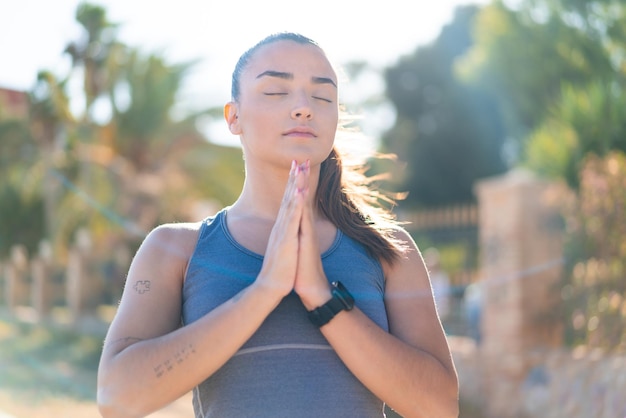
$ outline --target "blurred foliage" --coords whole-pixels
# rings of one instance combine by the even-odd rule
[[[626,95],[617,83],[605,83],[597,81],[584,88],[564,87],[560,101],[554,108],[546,120],[529,138],[526,159],[527,165],[536,172],[550,178],[565,178],[570,186],[578,188],[579,173],[585,157],[591,152],[602,157],[614,149],[626,153]]]
[[[623,326],[626,310],[623,275],[626,258],[622,237],[625,231],[624,154],[626,150],[626,102],[624,92],[626,80],[626,3],[616,0],[570,1],[559,0],[524,0],[513,3],[495,1],[479,12],[474,30],[476,43],[457,64],[457,71],[466,82],[487,91],[496,98],[504,114],[506,129],[519,163],[546,177],[565,180],[575,191],[575,202],[563,209],[568,221],[566,259],[569,264],[562,292],[564,300],[566,339],[569,344],[624,350],[625,330]]]
[[[623,149],[624,127],[624,84],[626,80],[626,6],[619,0],[602,0],[581,2],[553,0],[524,0],[509,8],[500,1],[495,1],[478,14],[475,29],[476,44],[457,64],[458,72],[466,82],[487,91],[496,98],[505,116],[506,128],[515,159],[542,174],[567,179],[571,185],[576,185],[582,160],[588,151],[604,153],[611,149]]]
[[[25,193],[21,184],[17,181],[11,181],[6,178],[0,184],[0,219],[3,219],[0,223],[0,255],[4,256],[8,256],[13,245],[24,245],[31,254],[36,251],[39,242],[44,233],[44,214],[43,201],[39,194]]]
[[[397,153],[407,166],[396,187],[410,192],[406,203],[411,206],[437,206],[472,199],[472,186],[476,180],[504,169],[504,164],[525,165],[544,177],[566,181],[574,190],[575,202],[563,209],[568,222],[566,260],[570,263],[562,292],[565,303],[566,340],[571,343],[624,351],[626,305],[624,277],[626,254],[623,237],[626,232],[625,164],[626,142],[626,5],[622,0],[524,0],[513,2],[495,0],[480,9],[469,7],[457,9],[454,20],[432,44],[418,48],[412,56],[404,57],[386,72],[387,92],[397,112],[396,123],[383,139],[384,150]]]
[[[526,0],[516,3],[516,9],[507,8],[502,1],[495,1],[480,11],[474,27],[476,43],[458,64],[458,71],[466,81],[492,94],[497,100],[504,112],[508,134],[520,141],[543,122],[548,109],[558,102],[564,84],[576,87],[585,87],[593,80],[611,80],[616,70],[611,55],[602,38],[590,36],[592,21],[601,17],[576,7],[570,2]],[[595,25],[609,23],[604,19]]]
[[[603,157],[590,154],[585,160],[580,175],[580,190],[577,198],[568,205],[565,211],[568,230],[566,251],[567,271],[562,288],[563,308],[566,343],[573,345],[585,345],[591,348],[600,348],[606,351],[626,352],[626,282],[624,278],[626,271],[626,197],[626,153],[612,152]]]
[[[22,243],[33,253],[42,239],[51,240],[57,259],[62,260],[78,229],[84,228],[90,231],[95,248],[105,254],[122,241],[137,243],[152,228],[162,222],[196,220],[214,210],[235,200],[243,182],[243,163],[240,149],[211,144],[197,128],[198,122],[222,113],[212,109],[174,112],[180,89],[193,63],[170,64],[159,54],[143,52],[120,42],[116,38],[118,25],[109,21],[104,8],[83,1],[77,8],[75,17],[85,33],[63,51],[71,57],[72,67],[66,74],[59,75],[45,70],[39,72],[36,83],[28,94],[30,111],[26,119],[0,119],[0,185],[2,222],[0,226],[0,256],[7,256],[11,244]],[[78,77],[82,79],[83,91],[70,97],[67,85]],[[83,103],[82,109],[69,104]],[[208,202],[202,215],[202,202]]]
[[[403,57],[385,73],[387,94],[397,113],[396,123],[383,137],[384,150],[399,155],[401,160],[407,162],[404,176],[393,176],[400,181],[393,188],[410,193],[402,204],[406,206],[439,206],[474,201],[473,186],[477,179],[501,173],[506,170],[501,151],[505,136],[504,126],[496,101],[486,91],[461,83],[454,72],[454,63],[473,45],[472,30],[475,17],[479,10],[476,6],[465,6],[457,9],[452,23],[444,27],[437,39],[432,44],[419,47],[414,54]]]
[[[414,54],[403,57],[385,72],[387,94],[396,111],[396,123],[383,137],[383,150],[396,153],[406,165],[394,167],[395,190],[410,192],[404,205],[414,207],[439,206],[474,200],[473,187],[476,180],[503,172],[508,166],[522,164],[543,175],[566,180],[576,188],[582,160],[590,151],[603,155],[612,150],[624,150],[626,138],[624,121],[626,80],[626,4],[619,0],[571,1],[559,0],[524,0],[512,3],[495,0],[486,6],[464,6],[457,9],[453,20],[431,44],[419,47]]]
[[[7,256],[12,245],[18,244],[23,245],[30,251],[34,251],[45,232],[43,202],[41,192],[37,185],[40,179],[35,174],[39,153],[38,146],[25,123],[17,119],[8,119],[0,120],[0,256]]]

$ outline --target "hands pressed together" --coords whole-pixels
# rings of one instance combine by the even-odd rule
[[[314,208],[314,190],[310,190],[310,161],[299,164],[294,160],[292,163],[290,173],[277,218],[270,235],[262,268],[257,280],[258,284],[270,287],[284,296],[293,290],[299,295],[306,308],[310,310],[328,301],[331,295],[329,284],[325,275],[322,264],[315,227]]]

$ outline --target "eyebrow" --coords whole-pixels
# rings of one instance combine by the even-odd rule
[[[293,73],[283,72],[271,70],[267,70],[257,75],[257,79],[264,77],[274,77],[287,80],[293,80],[294,78]],[[326,77],[322,77],[312,76],[311,81],[315,84],[330,84],[337,88],[337,84],[330,78]]]

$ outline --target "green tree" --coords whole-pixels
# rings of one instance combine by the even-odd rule
[[[117,25],[109,21],[104,8],[84,1],[77,8],[75,17],[77,22],[84,28],[84,37],[76,42],[71,42],[66,48],[65,52],[71,56],[73,68],[83,68],[83,87],[86,103],[86,118],[94,103],[102,93],[108,91],[115,82],[116,71],[111,71],[114,66],[124,59],[120,54],[123,50],[123,46],[116,39],[116,31]]]
[[[444,27],[438,38],[431,44],[419,47],[413,55],[403,57],[392,67],[387,69],[385,76],[388,97],[395,107],[397,116],[396,123],[383,137],[384,150],[395,153],[406,162],[406,173],[397,189],[409,192],[405,205],[414,206],[435,206],[474,201],[473,184],[477,179],[503,172],[506,168],[502,153],[502,147],[506,135],[499,110],[493,98],[483,90],[465,85],[459,81],[455,73],[455,62],[473,45],[472,30],[474,19],[479,9],[475,6],[465,6],[457,9],[452,23]]]
[[[626,95],[623,88],[619,88],[619,84],[597,81],[584,88],[564,87],[560,101],[551,111],[546,121],[530,135],[526,149],[525,164],[535,171],[547,177],[566,180],[571,187],[578,188],[579,175],[583,162],[587,155],[592,154],[602,157],[615,150],[626,152]]]
[[[614,150],[601,158],[591,153],[584,161],[580,173],[578,196],[563,206],[568,230],[566,241],[566,269],[568,274],[564,275],[561,293],[563,297],[562,309],[565,341],[572,346],[585,345],[590,348],[600,348],[607,352],[625,353],[626,349],[626,282],[623,278],[626,267],[626,248],[623,237],[626,232],[626,189],[623,182],[626,177],[626,154]]]
[[[25,233],[40,224],[31,220],[30,229],[12,220],[8,227],[16,226],[29,241],[31,250],[46,236],[52,240],[56,251],[62,257],[77,228],[89,228],[96,244],[118,237],[135,239],[161,221],[184,220],[192,216],[189,210],[198,200],[211,199],[220,204],[231,203],[234,192],[225,188],[235,183],[238,189],[243,178],[241,150],[211,145],[197,128],[199,117],[212,117],[218,113],[213,109],[191,112],[176,120],[172,115],[181,86],[192,63],[170,64],[157,54],[145,54],[116,40],[115,24],[110,23],[103,8],[82,2],[75,14],[84,31],[84,36],[65,49],[73,58],[73,70],[61,77],[42,70],[30,95],[31,107],[28,130],[19,124],[0,126],[3,144],[11,151],[0,155],[16,162],[11,168],[0,166],[3,176],[0,185],[3,198],[0,212],[16,211],[10,215],[33,215],[36,210],[46,209],[40,217],[48,226],[48,232]],[[78,76],[83,78],[85,106],[73,114],[70,110],[70,98],[65,90],[70,79]],[[31,160],[13,158],[13,154],[30,152]]]
[[[35,251],[40,240],[45,232],[43,203],[33,169],[39,157],[38,148],[25,121],[17,119],[0,119],[0,257],[7,257],[10,252],[11,246],[18,244],[24,245],[31,252]]]
[[[158,54],[141,52],[116,40],[116,25],[108,21],[104,8],[84,3],[79,6],[76,15],[78,21],[84,29],[85,36],[79,41],[70,44],[66,50],[73,58],[74,68],[83,70],[86,104],[80,123],[69,139],[77,172],[71,170],[64,174],[66,183],[77,190],[68,193],[60,223],[69,231],[85,225],[97,236],[111,235],[112,229],[135,239],[161,221],[189,218],[186,207],[194,205],[193,199],[208,198],[200,194],[208,189],[207,184],[217,183],[217,179],[238,179],[242,177],[240,151],[211,145],[197,128],[199,118],[216,115],[212,108],[187,114],[178,120],[172,116],[182,84],[193,63],[171,64]],[[229,202],[233,196],[220,187],[213,187],[209,197],[220,202]],[[216,155],[201,167],[193,163],[190,154],[197,155]],[[229,169],[223,165],[224,161],[239,161]],[[97,110],[108,109],[103,115]]]
[[[552,107],[559,102],[564,85],[582,89],[594,80],[609,82],[614,79],[617,66],[623,65],[624,26],[623,7],[619,1],[586,1],[526,0],[516,3],[515,9],[505,6],[503,2],[498,0],[487,6],[478,14],[474,30],[476,42],[459,64],[460,72],[465,80],[496,98],[504,112],[508,132],[518,143],[518,148],[522,150],[526,137],[542,123]],[[612,13],[622,14],[620,18],[609,17]],[[620,53],[622,64],[618,64]]]
[[[64,157],[65,152],[64,135],[74,127],[75,122],[69,106],[69,98],[66,91],[68,79],[60,80],[49,71],[40,71],[35,85],[29,95],[30,101],[30,109],[29,122],[32,134],[38,146],[38,161],[31,167],[38,168],[31,173],[41,179],[41,188],[40,192],[44,202],[45,212],[45,236],[40,238],[54,239],[57,232],[57,208],[62,197],[59,185],[53,174],[55,170],[60,169],[67,161]]]
[[[124,90],[129,99],[125,109],[121,110],[119,104],[113,103],[114,114],[111,122],[116,130],[112,138],[115,151],[133,165],[136,170],[143,171],[161,162],[167,155],[172,145],[172,137],[185,132],[197,132],[194,125],[198,115],[179,121],[173,121],[171,112],[175,104],[183,79],[190,68],[189,64],[170,65],[160,56],[153,54],[142,56],[138,50],[130,52],[124,71],[124,81],[113,89]]]

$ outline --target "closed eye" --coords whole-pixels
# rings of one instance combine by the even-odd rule
[[[332,100],[317,96],[313,96],[314,99],[321,100],[328,103],[332,103]]]
[[[269,96],[282,96],[287,95],[287,93],[277,92],[267,92],[263,94]]]

